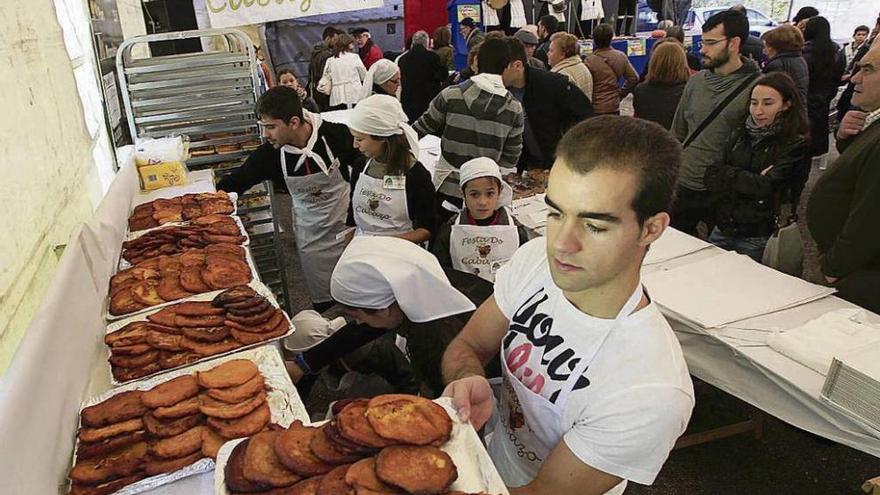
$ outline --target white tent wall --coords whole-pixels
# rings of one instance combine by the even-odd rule
[[[4,116],[0,121],[0,149],[4,213],[0,218],[0,315],[0,374],[5,370],[54,273],[60,252],[77,224],[89,218],[102,197],[114,174],[113,152],[108,137],[94,62],[90,31],[84,2],[80,0],[31,0],[27,2],[0,1],[0,49],[4,62],[0,67],[0,103]]]
[[[829,20],[832,28],[832,37],[837,40],[850,40],[854,29],[860,25],[866,25],[872,28],[880,12],[880,0],[792,0],[791,16],[793,16],[803,6],[813,6],[825,17]]]

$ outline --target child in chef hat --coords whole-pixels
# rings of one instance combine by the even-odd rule
[[[496,162],[489,158],[479,157],[464,163],[460,169],[460,182],[464,199],[464,209],[440,228],[431,249],[442,265],[452,267],[457,270],[472,273],[490,282],[494,282],[495,273],[528,238],[524,229],[516,224],[508,207],[512,200],[513,189],[502,179],[500,169]]]

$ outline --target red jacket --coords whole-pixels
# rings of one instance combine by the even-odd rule
[[[372,64],[383,58],[383,51],[370,39],[359,51],[359,55],[366,69],[369,69]]]

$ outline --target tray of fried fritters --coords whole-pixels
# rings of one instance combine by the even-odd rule
[[[249,239],[246,231],[239,217],[219,214],[200,217],[185,225],[170,225],[148,230],[128,233],[123,243],[119,266],[121,270],[158,256],[179,254],[189,249],[205,247],[212,244],[222,244],[249,245]]]
[[[70,493],[95,495],[140,493],[185,477],[211,470],[220,447],[228,440],[254,435],[274,424],[288,424],[307,415],[276,348],[267,345],[141,382],[118,388],[85,403],[81,412],[73,465],[68,476],[71,481]]]
[[[368,399],[355,399],[334,405],[334,417],[326,422],[310,425],[295,420],[288,428],[279,430],[270,429],[244,439],[228,442],[219,451],[215,472],[215,494],[262,493],[276,495],[385,495],[408,494],[428,495],[439,494],[507,494],[506,489],[473,428],[457,420],[448,399],[431,400],[407,394],[387,394]]]
[[[228,289],[214,296],[204,294],[149,312],[143,313],[109,324],[104,340],[109,352],[109,361],[114,386],[243,349],[263,344],[289,335],[295,330],[287,315],[281,310],[270,289],[259,282],[251,282],[250,286],[239,286]]]
[[[110,320],[117,319],[199,294],[212,292],[246,284],[258,278],[254,263],[249,252],[244,246],[224,243],[219,243],[200,248],[188,249],[179,254],[163,255],[148,259],[113,275],[109,282],[106,318]]]
[[[230,215],[236,213],[235,198],[224,192],[204,192],[202,193],[191,193],[169,198],[161,198],[138,205],[133,208],[128,220],[129,231],[133,232],[157,227],[162,225],[185,222],[209,215]]]

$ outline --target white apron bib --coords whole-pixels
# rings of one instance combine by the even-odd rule
[[[534,392],[511,373],[502,347],[502,383],[498,417],[489,446],[489,452],[506,485],[514,487],[526,485],[533,480],[542,464],[553,448],[561,442],[570,425],[563,424],[563,412],[567,401],[579,377],[584,373],[619,322],[632,313],[641,301],[643,290],[640,283],[589,355],[584,355],[561,390],[555,403]],[[626,479],[604,494],[609,495],[621,495],[626,487]]]
[[[345,247],[344,236],[337,238],[338,234],[346,229],[345,221],[349,204],[349,185],[342,177],[339,170],[340,165],[333,155],[325,139],[324,144],[332,163],[328,166],[320,156],[311,151],[317,138],[319,121],[305,150],[286,145],[280,150],[282,174],[291,196],[296,244],[308,292],[313,303],[327,302],[332,300],[330,292],[330,276]],[[305,176],[287,176],[286,153],[300,154],[295,170],[302,166],[308,155],[322,170]]]
[[[526,18],[524,5],[522,0],[510,0],[511,11],[511,15],[510,28],[520,28],[526,26],[528,22]]]
[[[462,224],[461,220],[466,213],[462,212],[458,217],[452,227],[450,237],[450,252],[453,268],[460,271],[475,274],[490,282],[494,282],[496,271],[511,258],[519,246],[519,237],[517,228],[515,224],[481,226]],[[512,219],[511,213],[506,211],[508,220]]]
[[[489,26],[496,26],[500,25],[500,22],[498,12],[490,6],[486,0],[482,0],[483,20],[483,25],[488,27]]]
[[[409,216],[405,185],[405,178],[396,182],[395,187],[386,187],[385,180],[370,177],[367,172],[372,163],[372,159],[360,175],[356,184],[352,199],[353,215],[356,227],[355,235],[369,235],[390,236],[409,232],[413,230],[413,223]]]

